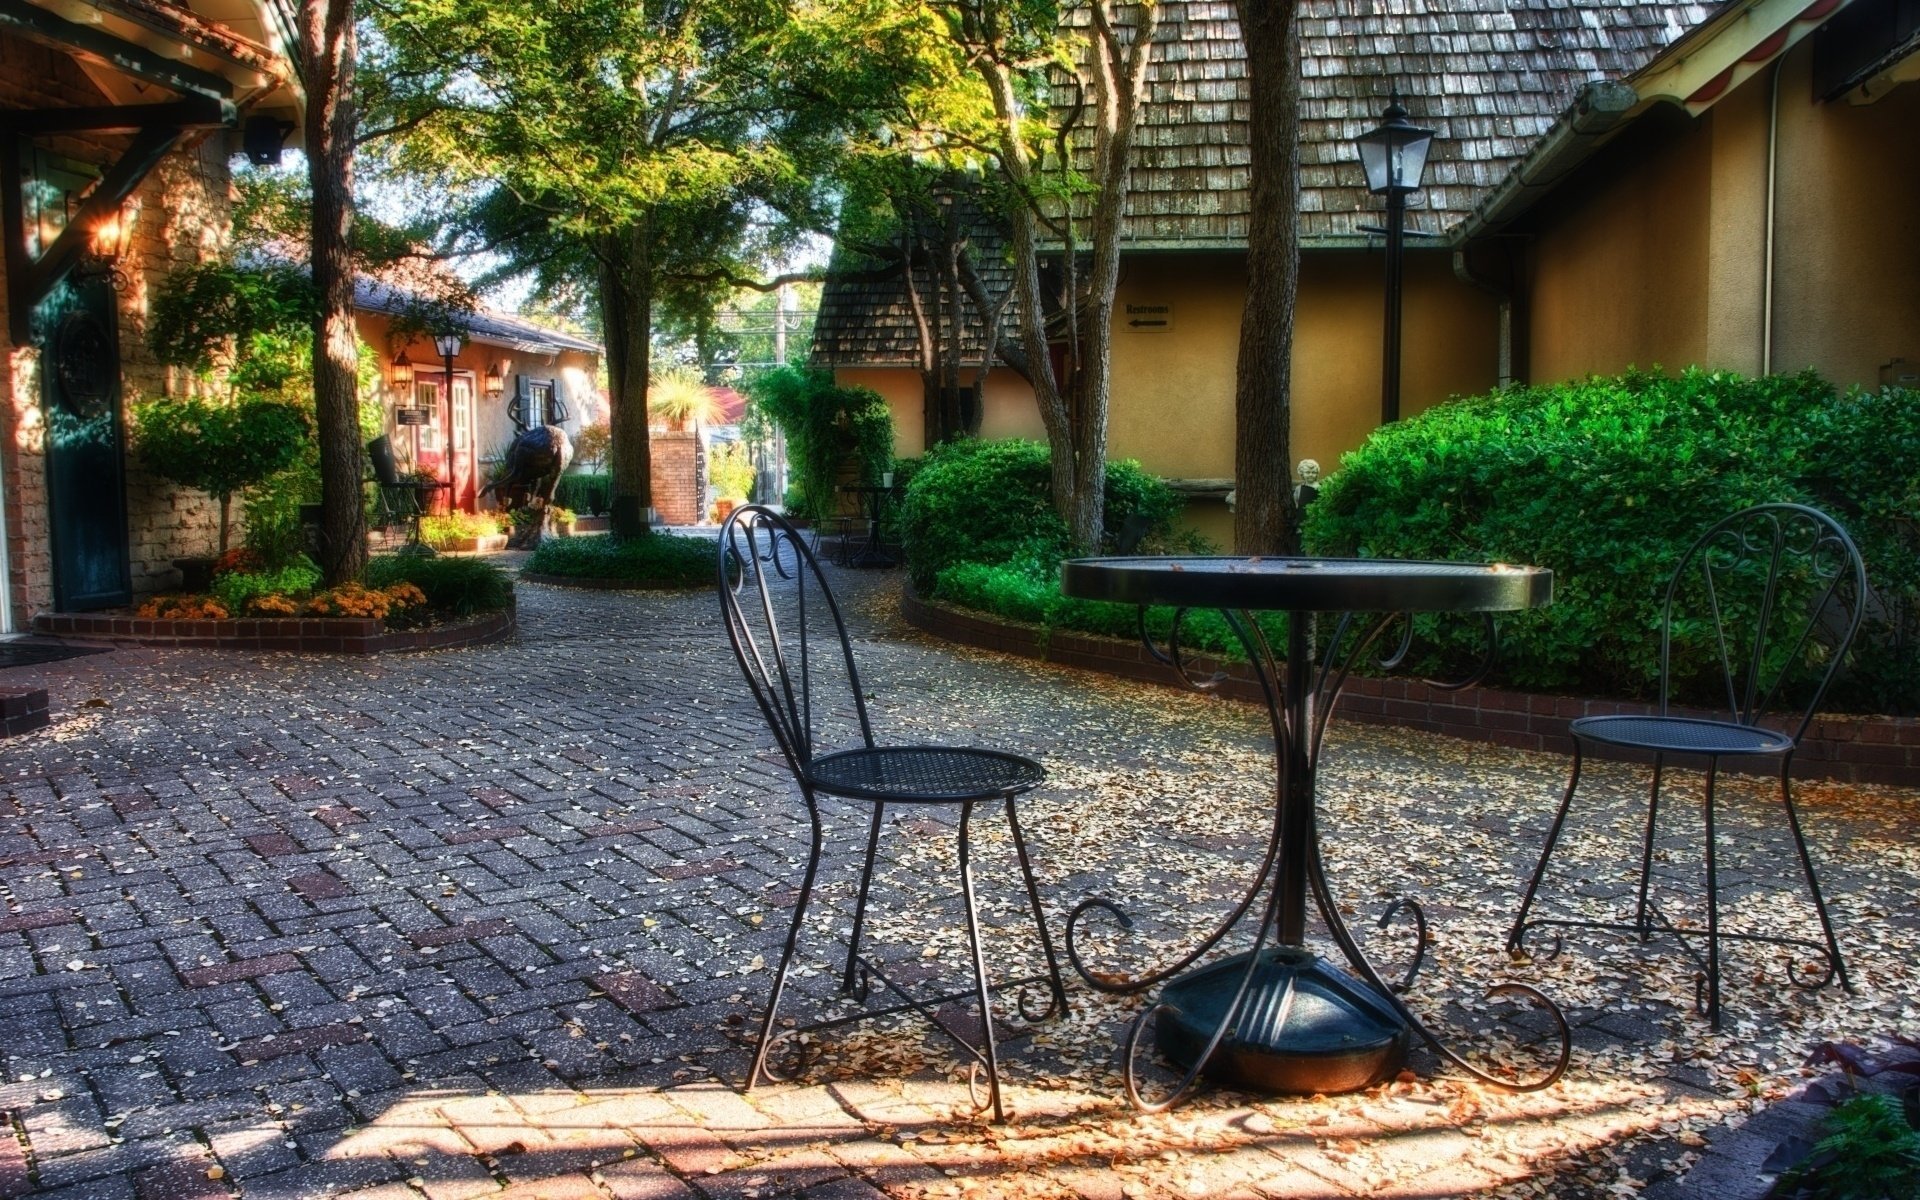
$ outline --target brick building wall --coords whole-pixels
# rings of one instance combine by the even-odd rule
[[[118,298],[125,403],[166,392],[170,381],[145,345],[146,313],[154,288],[173,268],[217,255],[230,231],[231,186],[224,135],[197,135],[158,165],[122,210],[131,220],[129,244],[120,264],[130,283]],[[53,607],[53,590],[39,353],[32,348],[0,342],[0,485],[4,490],[11,610],[16,627],[24,627],[32,613]],[[131,578],[136,594],[162,590],[173,582],[172,557],[213,552],[218,509],[210,499],[151,476],[129,450],[126,466]],[[0,108],[110,104],[69,56],[10,35],[0,34]],[[47,144],[61,154],[95,164],[109,164],[128,139],[115,134],[49,138]],[[5,338],[6,292],[0,286],[0,338]]]
[[[697,431],[668,431],[656,429],[649,433],[651,473],[652,503],[661,522],[671,525],[697,525],[705,516],[704,442]]]

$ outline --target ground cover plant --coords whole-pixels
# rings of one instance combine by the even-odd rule
[[[457,511],[443,514],[429,514],[422,517],[420,523],[421,540],[430,547],[437,550],[459,549],[467,540],[498,535],[503,532],[501,514]]]
[[[694,588],[711,586],[714,578],[715,545],[710,539],[658,533],[630,539],[597,536],[542,540],[522,569],[528,575],[629,583],[636,587]]]
[[[1799,501],[1825,509],[1850,531],[1863,553],[1877,601],[1846,674],[1827,704],[1855,710],[1911,712],[1920,707],[1920,657],[1916,656],[1915,603],[1920,586],[1910,514],[1920,497],[1920,408],[1909,393],[1842,394],[1813,373],[1756,378],[1691,369],[1678,375],[1636,372],[1545,387],[1513,388],[1450,403],[1376,432],[1323,487],[1302,531],[1307,550],[1319,554],[1533,563],[1555,570],[1552,605],[1502,620],[1498,679],[1527,688],[1645,699],[1658,693],[1660,608],[1669,576],[1695,538],[1717,520],[1756,502]],[[1448,651],[1463,657],[1479,636],[1463,625],[1432,623],[1422,639],[1440,650],[1422,666],[1439,670]],[[1705,628],[1677,629],[1676,664],[1708,659]]]
[[[458,620],[504,609],[512,603],[512,583],[501,569],[478,559],[397,554],[372,557],[361,580],[330,588],[322,587],[322,571],[304,555],[278,566],[268,566],[256,551],[237,548],[220,559],[209,593],[163,594],[144,601],[135,612],[142,618],[193,620],[294,617],[311,618],[355,617],[380,619],[391,629],[416,628],[441,621]]]

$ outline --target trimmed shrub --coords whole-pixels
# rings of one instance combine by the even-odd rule
[[[607,473],[579,472],[561,475],[555,488],[554,503],[580,513],[586,513],[597,516],[605,514],[608,510],[611,484]]]
[[[267,595],[296,596],[304,595],[318,586],[322,579],[322,571],[310,561],[304,559],[277,570],[252,572],[234,571],[216,574],[211,593],[230,613],[243,613],[248,611],[250,601]]]
[[[1039,443],[1019,440],[987,441],[967,439],[947,443],[929,452],[914,472],[901,510],[901,536],[913,582],[924,593],[935,594],[940,574],[958,563],[1007,564],[1019,557],[1051,557],[1054,569],[1068,548],[1067,531],[1050,504],[1049,448]],[[1106,539],[1109,543],[1130,516],[1139,513],[1148,519],[1150,533],[1167,534],[1183,502],[1172,490],[1131,461],[1109,462],[1106,483]]]
[[[543,540],[522,568],[528,574],[560,576],[592,580],[619,580],[642,586],[695,588],[714,584],[717,547],[712,539],[654,532],[637,538],[619,539],[598,536]]]
[[[1900,513],[1912,511],[1920,424],[1911,395],[1843,396],[1813,373],[1752,379],[1691,369],[1674,377],[1639,371],[1548,387],[1516,388],[1451,403],[1376,432],[1322,488],[1302,531],[1308,552],[1330,555],[1524,562],[1555,570],[1553,605],[1501,619],[1499,678],[1522,687],[1628,697],[1658,694],[1661,607],[1668,579],[1684,551],[1709,525],[1751,504],[1772,501],[1808,502],[1831,512],[1860,542],[1881,601],[1896,619],[1863,630],[1855,673],[1831,703],[1909,710],[1920,702],[1920,673],[1880,671],[1881,652],[1859,653],[1874,642],[1899,645],[1911,657],[1916,568]],[[1422,619],[1419,642],[1436,648],[1419,667],[1443,673],[1475,652],[1480,636],[1469,622]],[[1702,673],[1711,651],[1700,637],[1676,649],[1676,677]]]
[[[513,583],[503,570],[480,558],[397,554],[378,556],[370,560],[363,579],[369,588],[383,589],[404,583],[414,584],[426,598],[426,606],[435,613],[462,617],[503,610],[513,601]]]

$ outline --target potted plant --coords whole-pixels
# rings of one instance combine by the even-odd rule
[[[704,383],[697,373],[685,370],[666,371],[651,381],[648,391],[648,410],[650,416],[665,423],[670,430],[683,431],[693,426],[715,424],[722,412],[718,391]]]
[[[550,528],[557,536],[566,537],[572,536],[577,518],[574,511],[562,506],[554,505],[549,507]]]

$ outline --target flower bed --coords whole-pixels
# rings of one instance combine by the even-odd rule
[[[368,654],[455,648],[501,641],[513,635],[517,624],[512,604],[505,609],[461,621],[412,630],[389,630],[380,619],[369,617],[302,617],[219,619],[142,618],[120,614],[38,614],[33,621],[34,632],[48,636],[119,643],[241,650]]]

